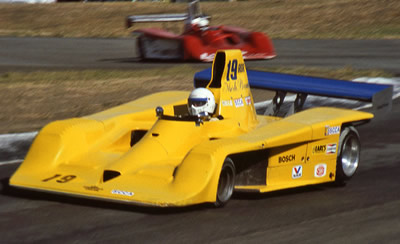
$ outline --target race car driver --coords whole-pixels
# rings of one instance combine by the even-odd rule
[[[207,120],[211,119],[211,118],[215,111],[216,106],[215,101],[215,99],[213,93],[209,90],[205,88],[196,88],[190,93],[187,106],[188,106],[188,111],[191,116],[203,117],[207,118]]]

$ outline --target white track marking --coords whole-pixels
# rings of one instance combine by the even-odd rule
[[[13,153],[17,151],[18,149],[19,148],[15,148],[15,144],[22,143],[30,141],[32,141],[37,134],[39,132],[24,132],[26,133],[5,134],[0,135],[0,150],[3,151],[8,151],[9,153]],[[5,165],[17,163],[23,161],[23,159],[12,159],[14,160],[9,160],[0,162],[0,166]]]
[[[4,161],[0,162],[0,166],[5,165],[13,164],[20,163],[24,160],[22,159],[18,159],[16,160]]]
[[[27,139],[32,139],[36,136],[38,132],[26,132],[22,133],[18,133],[6,134],[1,134],[0,137],[0,148],[2,148],[9,145],[10,144],[20,140]]]

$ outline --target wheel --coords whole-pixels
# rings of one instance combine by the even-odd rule
[[[217,207],[221,207],[225,205],[229,200],[232,196],[235,183],[235,167],[233,162],[230,158],[226,158],[222,167],[219,179],[217,193],[215,205]]]
[[[361,147],[360,144],[359,135],[357,131],[354,127],[350,126],[345,128],[342,132],[339,139],[339,148],[337,160],[336,173],[336,178],[335,180],[338,185],[342,185],[354,175],[358,167],[360,158],[360,151]]]
[[[144,45],[143,34],[140,35],[135,38],[137,38],[136,43],[136,57],[140,60],[144,60],[146,59],[145,54],[144,47],[145,49]]]

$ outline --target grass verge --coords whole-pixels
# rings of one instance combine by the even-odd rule
[[[275,0],[262,0],[258,1],[216,2],[201,2],[202,11],[212,16],[212,25],[232,25],[267,33],[271,38],[322,39],[395,39],[400,37],[400,1],[395,0]],[[186,12],[186,3],[124,2],[94,2],[84,3],[35,4],[0,4],[0,36],[44,36],[67,37],[124,37],[129,36],[131,31],[125,28],[125,16],[132,15],[170,13],[181,13]],[[178,33],[182,31],[183,24],[170,23],[166,24],[149,23],[136,25],[130,29],[146,27],[158,27],[165,28]]]

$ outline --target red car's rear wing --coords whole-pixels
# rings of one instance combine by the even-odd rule
[[[189,16],[186,14],[160,14],[158,15],[144,15],[128,16],[127,19],[127,28],[131,27],[134,23],[154,22],[165,22],[182,21],[186,20]]]
[[[131,27],[134,23],[155,22],[168,22],[183,21],[187,21],[189,22],[196,18],[203,18],[210,19],[211,17],[203,14],[200,8],[199,1],[197,0],[188,4],[188,9],[187,13],[179,14],[165,14],[143,15],[138,15],[128,16],[126,20],[126,22],[127,28]]]

